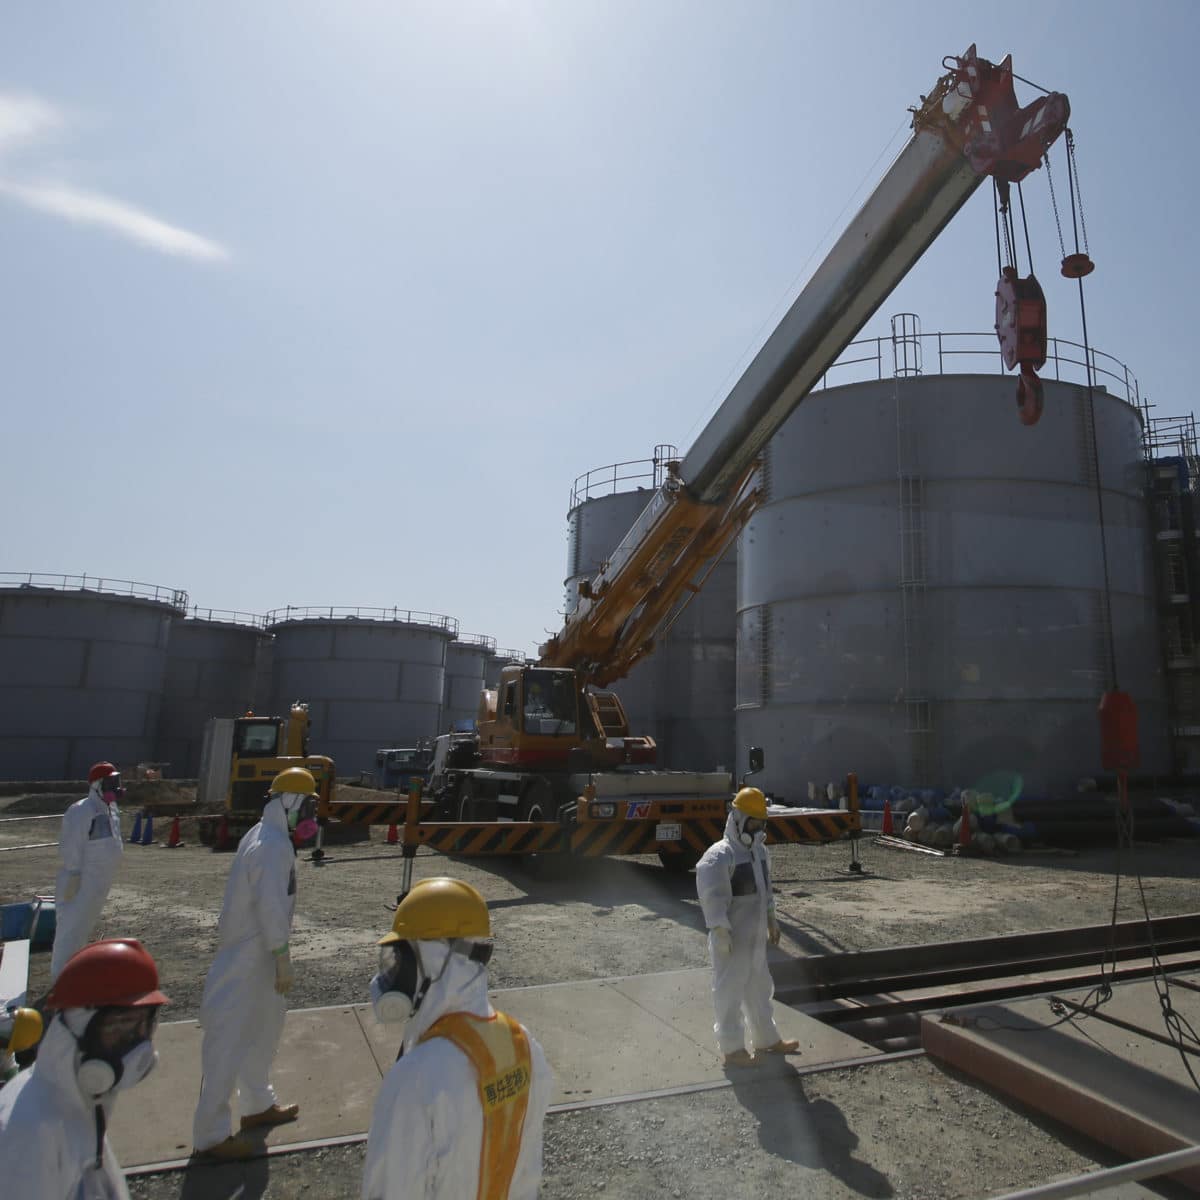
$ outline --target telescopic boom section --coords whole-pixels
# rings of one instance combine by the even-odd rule
[[[1050,93],[1021,108],[1016,102],[1010,55],[997,66],[977,56],[973,44],[964,56],[944,59],[947,72],[914,112],[914,134],[673,473],[593,580],[582,586],[579,604],[560,632],[541,648],[543,665],[575,667],[585,681],[602,686],[620,678],[653,647],[654,639],[701,584],[700,571],[726,549],[759,504],[752,482],[760,451],[988,175],[1015,183],[1036,168],[1068,122],[1069,102],[1061,93]]]

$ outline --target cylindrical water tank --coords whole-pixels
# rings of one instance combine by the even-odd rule
[[[474,721],[477,715],[480,695],[484,687],[488,661],[495,651],[495,639],[485,635],[459,634],[447,647],[444,699],[441,725],[437,732],[447,732],[458,722]]]
[[[208,609],[193,609],[186,620],[176,620],[171,629],[155,759],[165,764],[169,776],[191,778],[197,775],[205,725],[211,717],[237,717],[258,703],[255,691],[260,651],[268,644],[262,616]]]
[[[739,745],[762,744],[767,754],[761,783],[788,801],[802,801],[806,782],[839,779],[853,769],[863,783],[971,787],[999,776],[1019,781],[1026,794],[1068,788],[1100,768],[1097,703],[1113,677],[1108,668],[1107,606],[1093,447],[1097,447],[1111,590],[1111,625],[1119,685],[1133,695],[1141,712],[1143,769],[1162,770],[1168,765],[1167,725],[1144,485],[1140,413],[1101,387],[1095,394],[1093,443],[1086,387],[1046,380],[1044,416],[1031,428],[1017,422],[1012,377],[972,375],[915,376],[846,385],[812,393],[770,441],[761,475],[766,499],[739,539],[737,736]]]
[[[485,678],[485,687],[493,689],[497,687],[502,668],[511,663],[526,663],[530,658],[524,651],[508,648],[495,648],[486,655],[484,668]]]
[[[458,631],[458,621],[446,616],[400,609],[288,608],[267,613],[268,627],[273,633],[272,713],[285,714],[294,700],[310,704],[310,753],[333,757],[339,777],[376,770],[375,753],[380,748],[414,746],[419,738],[431,738],[441,731],[447,648]]]
[[[95,761],[109,759],[131,775],[136,764],[153,760],[172,618],[187,610],[187,594],[173,589],[80,576],[22,575],[0,573],[0,777],[19,780],[80,779]]]
[[[704,583],[649,655],[612,686],[627,711],[631,733],[652,735],[657,741],[659,767],[696,770],[733,769],[735,649],[736,553],[732,546],[719,563],[706,565]],[[594,469],[576,481],[568,518],[568,572],[565,584],[566,612],[574,611],[580,582],[591,578],[616,548],[661,484],[666,463],[677,457],[672,447],[660,446],[653,458]]]

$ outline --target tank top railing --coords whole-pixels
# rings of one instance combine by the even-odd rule
[[[570,510],[587,500],[633,490],[638,487],[657,490],[666,479],[667,463],[679,460],[679,453],[674,445],[662,444],[655,447],[655,455],[651,458],[624,461],[592,469],[576,478],[572,487]]]
[[[130,597],[162,603],[181,613],[186,613],[188,606],[188,595],[186,591],[153,584],[95,576],[59,574],[36,572],[0,572],[0,589],[36,589],[69,592],[77,591]]]
[[[455,618],[440,614],[399,608],[316,606],[286,606],[268,611],[265,616],[266,626],[272,626],[292,622],[309,621],[357,621],[404,624],[425,627],[457,636],[460,623]]]
[[[194,606],[185,613],[188,619],[212,623],[231,624],[259,629],[265,629],[268,620],[263,614],[255,614],[231,610],[226,610]]]
[[[490,654],[495,653],[495,638],[488,635],[478,634],[468,634],[458,633],[454,640],[459,645],[481,648]]]
[[[910,340],[919,341],[922,363],[935,369],[924,369],[922,374],[983,373],[1006,374],[995,334],[991,332],[937,332],[912,335]],[[893,337],[884,336],[853,341],[822,378],[818,389],[893,377]],[[1051,337],[1048,341],[1046,368],[1040,372],[1043,378],[1076,384],[1086,384],[1089,356],[1083,345],[1067,339]],[[1092,348],[1090,354],[1093,381],[1135,407],[1142,407],[1137,379],[1125,364],[1113,356]]]

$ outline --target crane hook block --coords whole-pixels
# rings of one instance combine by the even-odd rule
[[[1138,739],[1138,720],[1135,702],[1128,693],[1114,689],[1103,693],[1098,710],[1100,716],[1102,765],[1106,769],[1122,770],[1137,767],[1140,761]]]
[[[1039,283],[1032,274],[1023,279],[1019,278],[1014,267],[1005,266],[996,288],[996,317],[995,328],[1006,368],[1011,370],[1017,367],[1037,369],[1045,364],[1047,350],[1047,315],[1045,298]]]
[[[1086,253],[1078,252],[1067,255],[1062,261],[1060,270],[1063,277],[1070,279],[1081,279],[1092,273],[1096,266]]]
[[[1018,378],[1016,398],[1019,419],[1025,426],[1031,426],[1037,423],[1042,414],[1044,406],[1044,390],[1042,381],[1032,369],[1023,368]]]

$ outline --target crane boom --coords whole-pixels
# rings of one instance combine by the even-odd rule
[[[581,586],[579,603],[556,635],[541,648],[543,665],[574,668],[585,682],[603,686],[620,678],[651,649],[665,624],[699,586],[695,578],[706,562],[723,553],[757,507],[760,497],[752,482],[760,451],[987,176],[1014,183],[1036,168],[1065,127],[1070,111],[1066,96],[1052,92],[1022,108],[1016,104],[1010,55],[997,66],[977,56],[974,44],[963,56],[943,60],[948,70],[914,113],[913,135],[694,443],[595,577]]]

